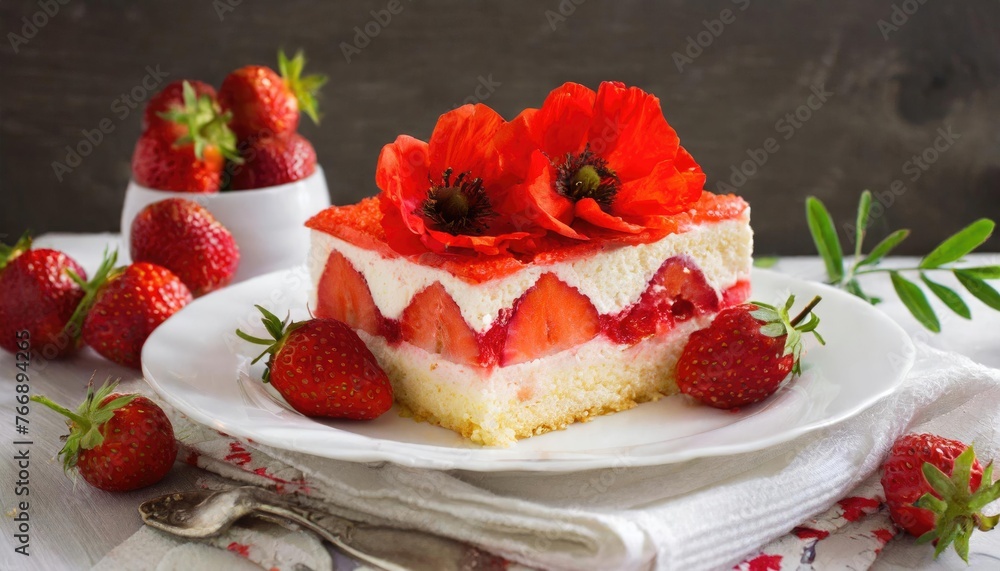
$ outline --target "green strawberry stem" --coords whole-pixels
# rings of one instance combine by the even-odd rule
[[[4,244],[0,243],[0,272],[14,259],[23,253],[31,249],[32,243],[32,239],[29,232],[25,232],[12,247]]]
[[[299,109],[311,118],[314,123],[319,124],[320,118],[317,99],[318,91],[328,80],[326,76],[318,74],[309,75],[304,77],[301,76],[306,62],[303,51],[299,50],[292,59],[288,59],[283,50],[279,50],[278,59],[279,73],[298,101]]]
[[[110,252],[105,250],[101,264],[90,281],[86,281],[71,269],[66,270],[72,280],[82,287],[85,293],[68,322],[64,327],[63,333],[71,336],[74,340],[78,340],[81,336],[83,324],[87,314],[93,305],[99,291],[107,282],[121,274],[125,267],[114,267],[117,262],[118,253],[117,249]]]
[[[236,163],[243,163],[237,149],[237,138],[227,125],[233,117],[230,111],[222,112],[218,103],[209,94],[198,96],[193,86],[185,80],[183,86],[184,105],[159,114],[163,118],[185,127],[187,132],[174,142],[175,147],[193,143],[195,155],[200,161],[203,157],[205,148],[211,146],[217,148],[224,157]]]
[[[133,394],[123,395],[103,405],[101,403],[117,388],[117,382],[107,382],[95,392],[93,375],[88,384],[87,397],[75,412],[54,402],[42,395],[32,395],[30,399],[43,405],[68,418],[70,433],[66,438],[65,443],[59,454],[63,461],[65,470],[70,471],[75,467],[81,450],[89,450],[103,444],[102,426],[114,416],[114,412],[134,400],[139,395]]]
[[[927,509],[935,514],[935,527],[918,538],[918,543],[936,542],[935,558],[954,542],[956,552],[968,563],[969,539],[974,530],[991,531],[1000,520],[1000,515],[983,515],[979,510],[1000,498],[1000,482],[993,482],[992,476],[993,468],[992,461],[984,470],[980,487],[974,493],[971,489],[971,471],[977,457],[971,444],[955,460],[950,478],[931,462],[925,462],[922,468],[923,477],[935,492],[925,494],[914,503],[915,507]]]
[[[758,309],[751,311],[750,315],[762,323],[760,333],[765,336],[777,338],[785,336],[784,355],[793,354],[792,376],[801,375],[802,333],[811,332],[816,338],[819,343],[825,345],[825,341],[816,329],[821,319],[812,311],[821,300],[821,296],[815,296],[793,320],[789,316],[789,311],[794,306],[795,295],[790,295],[783,306],[779,307],[761,302],[753,301],[748,303],[758,306]]]
[[[283,320],[260,305],[254,305],[263,315],[262,322],[265,328],[272,338],[268,339],[252,336],[238,329],[235,334],[244,340],[255,344],[268,347],[251,362],[255,364],[266,355],[273,357],[280,351],[288,337],[293,331],[304,325],[307,322],[290,322],[290,316]],[[270,359],[264,371],[263,380],[266,383],[270,382]]]

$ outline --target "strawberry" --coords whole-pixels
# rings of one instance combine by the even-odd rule
[[[334,251],[330,255],[317,287],[317,300],[316,317],[335,319],[346,323],[355,329],[359,329],[373,335],[381,335],[393,339],[386,329],[386,322],[375,304],[364,276],[354,268],[350,261],[339,252]]]
[[[74,352],[79,346],[78,335],[66,329],[75,309],[83,298],[85,293],[79,282],[83,280],[86,274],[80,265],[64,253],[49,249],[31,249],[31,238],[26,234],[13,246],[0,245],[0,347],[14,353],[23,348],[18,346],[21,331],[29,331],[28,345],[46,359],[64,357]]]
[[[175,111],[184,107],[184,96],[183,91],[185,82],[192,86],[197,97],[207,96],[214,101],[216,97],[216,91],[211,85],[195,80],[179,80],[170,83],[158,93],[151,97],[145,108],[142,123],[142,130],[146,131],[152,129],[172,126],[172,122],[162,116]]]
[[[242,150],[243,164],[230,167],[232,174],[230,188],[234,190],[256,189],[285,184],[303,179],[314,173],[316,165],[316,154],[308,140],[295,132],[284,135],[260,138],[246,144]]]
[[[630,345],[659,332],[669,329],[676,323],[685,321],[695,316],[718,311],[720,302],[718,294],[708,283],[703,274],[690,258],[680,256],[667,259],[654,275],[645,291],[637,302],[617,315],[605,317],[602,321],[604,330],[610,339],[617,343]]]
[[[968,562],[969,539],[974,529],[989,531],[1000,521],[1000,515],[987,516],[980,513],[980,509],[1000,498],[1000,482],[993,483],[991,462],[984,470],[976,458],[973,447],[958,441],[931,434],[906,434],[896,441],[882,467],[881,482],[891,517],[896,524],[922,542],[936,541],[935,558],[954,542],[957,553]]]
[[[130,236],[130,251],[133,262],[148,262],[164,267],[178,276],[196,297],[229,284],[235,275],[240,258],[238,245],[232,235],[207,209],[193,201],[179,198],[172,198],[148,205],[133,219]]]
[[[500,364],[506,366],[541,358],[581,344],[595,337],[600,331],[600,321],[597,311],[587,298],[576,289],[561,281],[552,274],[546,273],[516,302],[510,320],[507,325],[507,333]]]
[[[105,358],[122,365],[139,369],[142,346],[154,329],[192,300],[191,292],[178,277],[165,268],[146,262],[135,263],[123,268],[113,268],[118,252],[108,255],[94,279],[85,286],[86,295],[78,307],[72,321],[82,324],[81,330],[84,341]]]
[[[226,159],[241,161],[236,150],[236,139],[227,126],[228,114],[221,113],[217,104],[207,95],[198,96],[195,89],[189,82],[183,82],[183,105],[163,114],[164,122],[145,131],[138,140],[132,158],[132,171],[134,179],[139,184],[149,188],[182,192],[217,192],[221,185],[221,178]]]
[[[811,311],[821,299],[817,296],[793,319],[789,319],[788,311],[794,303],[794,296],[790,296],[784,306],[780,308],[757,302],[727,308],[718,314],[707,328],[694,332],[690,337],[677,363],[676,377],[679,390],[705,404],[722,409],[730,409],[762,401],[774,393],[789,374],[797,375],[801,373],[800,362],[802,348],[801,333],[812,332],[822,344],[824,339],[815,331],[820,319]],[[808,315],[809,321],[801,323]]]
[[[273,339],[264,339],[251,336],[238,329],[236,334],[245,340],[268,347],[253,362],[269,355],[263,382],[270,382],[293,408],[306,416],[363,420],[374,419],[392,407],[393,392],[387,376],[358,335],[345,323],[332,319],[316,318],[301,322],[284,322],[261,306],[255,306],[264,316],[262,322]]]
[[[67,474],[76,469],[86,482],[99,489],[116,492],[130,491],[152,485],[163,479],[173,466],[177,453],[177,445],[171,423],[161,408],[148,398],[138,395],[113,393],[117,383],[106,384],[95,392],[91,378],[85,401],[73,412],[40,395],[32,395],[31,400],[42,404],[68,417],[69,434],[60,452]]]
[[[219,91],[219,101],[223,109],[232,112],[231,127],[241,142],[255,138],[278,136],[293,133],[297,130],[300,110],[306,113],[314,122],[318,123],[316,95],[320,87],[328,80],[322,75],[301,76],[305,63],[304,54],[300,51],[289,61],[282,50],[278,52],[279,74],[266,66],[250,65],[231,72],[224,80]]]
[[[436,282],[415,295],[401,317],[400,326],[402,339],[433,354],[440,354],[449,361],[472,366],[479,365],[480,353],[478,341],[475,333],[466,322],[458,305],[440,283]]]

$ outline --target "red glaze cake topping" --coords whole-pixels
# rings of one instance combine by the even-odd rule
[[[705,191],[688,211],[666,217],[661,227],[632,234],[594,230],[589,241],[571,241],[550,237],[540,240],[534,254],[509,253],[493,256],[476,256],[426,253],[407,257],[416,263],[442,269],[470,283],[480,283],[514,274],[530,263],[546,265],[588,255],[600,250],[622,246],[655,242],[670,234],[684,231],[697,225],[736,219],[743,216],[749,205],[741,198],[733,195],[716,195]],[[317,214],[306,223],[309,228],[324,232],[364,249],[377,251],[385,257],[402,256],[388,245],[377,198],[371,197],[351,205],[330,207]]]

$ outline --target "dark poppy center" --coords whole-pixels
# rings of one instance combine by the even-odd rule
[[[439,184],[430,179],[430,186],[426,199],[422,202],[419,212],[423,214],[436,230],[447,232],[453,235],[466,234],[480,235],[485,231],[491,218],[495,216],[490,200],[485,191],[481,178],[473,178],[469,172],[461,173],[452,179],[453,170],[449,167],[443,173]]]
[[[582,153],[576,155],[567,154],[564,162],[558,166],[555,187],[560,194],[576,202],[586,198],[592,198],[603,207],[610,206],[620,186],[620,182],[615,172],[609,168],[606,160],[593,154],[589,149],[589,145]]]

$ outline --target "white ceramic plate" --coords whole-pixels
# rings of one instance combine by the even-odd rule
[[[882,313],[858,299],[833,288],[767,271],[753,271],[753,298],[768,302],[782,299],[791,291],[802,304],[817,293],[825,297],[818,310],[827,347],[819,347],[809,335],[803,375],[766,401],[735,413],[697,405],[680,395],[522,441],[507,449],[486,448],[470,443],[448,430],[400,417],[394,409],[371,422],[317,420],[300,415],[260,381],[263,365],[249,366],[258,349],[233,334],[238,327],[264,334],[254,304],[261,304],[282,316],[290,310],[293,318],[305,318],[309,279],[304,267],[261,276],[200,298],[160,326],[146,342],[142,356],[143,373],[151,385],[166,401],[197,422],[271,446],[337,459],[361,462],[387,461],[414,467],[484,471],[572,471],[620,466],[656,465],[759,450],[852,417],[892,392],[900,383],[913,362],[914,348],[906,333]]]

